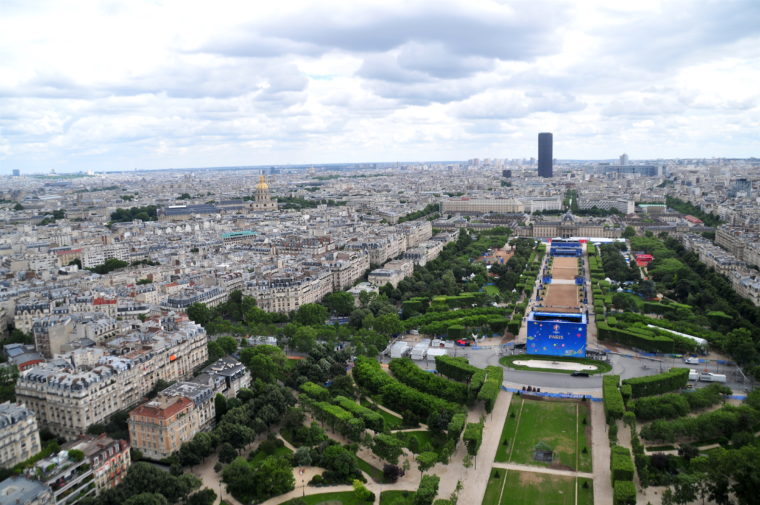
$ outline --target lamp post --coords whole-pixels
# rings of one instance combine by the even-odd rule
[[[302,497],[305,497],[305,480],[306,479],[302,478]]]

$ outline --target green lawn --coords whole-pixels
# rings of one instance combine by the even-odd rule
[[[385,420],[385,425],[387,429],[392,430],[397,429],[401,427],[403,421],[401,417],[390,413],[383,409],[378,409],[377,412],[382,415]],[[375,403],[366,399],[362,399],[360,403],[364,406],[370,408]]]
[[[490,295],[495,296],[499,296],[500,292],[499,288],[497,286],[493,285],[487,285],[482,288],[484,292]]]
[[[357,466],[368,475],[377,483],[385,483],[385,477],[383,471],[370,464],[370,463],[362,459],[357,456]]]
[[[570,374],[574,371],[550,368],[536,368],[512,363],[517,360],[521,361],[532,360],[530,359],[545,361],[558,361],[573,362],[595,366],[596,370],[584,370],[591,374],[600,374],[608,372],[612,370],[611,364],[604,362],[587,358],[579,358],[555,356],[550,356],[532,355],[528,356],[524,355],[518,355],[514,356],[505,356],[499,359],[501,365],[518,370],[535,371]]]
[[[521,413],[516,416],[517,432],[508,443],[512,446],[510,461],[517,463],[545,466],[559,465],[567,469],[577,469],[576,454],[576,443],[580,429],[576,427],[576,409],[579,409],[579,402],[545,401],[522,399],[523,403]],[[543,442],[552,448],[555,454],[553,465],[536,461],[533,458],[535,447],[539,442]],[[589,446],[585,435],[578,447]],[[507,424],[511,422],[512,418],[508,416],[504,427],[509,432]]]
[[[344,492],[322,493],[292,499],[281,505],[289,505],[294,503],[304,503],[308,505],[318,505],[328,503],[331,505],[367,505],[373,503],[371,502],[358,501],[355,497],[353,491],[348,491]]]
[[[591,436],[591,420],[590,409],[588,403],[583,402],[578,405],[578,431],[577,435],[578,445],[578,471],[587,472],[592,473],[592,450],[589,444]],[[585,426],[583,423],[584,419],[586,422]],[[586,451],[584,454],[584,447]]]
[[[504,425],[495,457],[495,461],[500,462],[508,462],[509,458],[510,448],[515,439],[515,432],[517,424],[517,420],[523,401],[522,397],[517,395],[513,395],[510,404],[507,416]]]
[[[593,480],[584,478],[578,478],[578,500],[577,505],[593,505],[594,502],[593,497]],[[583,488],[584,482],[589,487]]]
[[[404,503],[404,505],[412,505],[414,500],[415,493],[412,491],[404,491],[392,490],[390,491],[385,491],[381,492],[380,497],[380,505],[400,505]],[[399,502],[395,501],[401,498],[406,499],[406,502]]]
[[[482,505],[499,505],[499,497],[500,497],[507,471],[508,470],[492,468],[482,503]]]
[[[505,487],[500,505],[575,505],[575,478],[569,477],[528,472],[521,472],[510,470],[507,474]]]
[[[271,454],[266,454],[265,452],[257,450],[252,455],[249,459],[250,462],[256,465],[258,465],[267,457],[271,455],[274,456],[286,456],[292,454],[292,451],[288,448],[283,446],[278,448]]]
[[[405,441],[409,438],[416,438],[418,442],[418,449],[411,452],[419,453],[427,451],[435,450],[432,443],[432,437],[430,432],[426,430],[416,430],[418,431],[402,432],[396,432],[394,435],[403,441],[408,448],[408,443]]]

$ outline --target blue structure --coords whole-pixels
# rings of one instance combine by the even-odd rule
[[[555,256],[580,257],[582,254],[582,244],[577,241],[564,241],[554,239],[551,243],[550,255]]]
[[[586,357],[587,333],[587,316],[583,313],[570,313],[542,311],[532,311],[529,315],[527,321],[528,326],[526,350],[527,354],[532,354],[556,356]]]

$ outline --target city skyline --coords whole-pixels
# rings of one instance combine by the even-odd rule
[[[624,6],[563,2],[456,2],[370,3],[359,6],[330,3],[285,2],[273,7],[232,2],[215,11],[200,3],[108,3],[27,5],[21,2],[4,3],[0,39],[0,173],[95,170],[99,171],[188,167],[383,162],[407,160],[535,157],[535,135],[543,130],[555,132],[557,159],[613,159],[627,151],[633,159],[743,157],[757,156],[760,94],[752,84],[760,79],[760,30],[753,22],[759,5],[752,2],[644,2]]]

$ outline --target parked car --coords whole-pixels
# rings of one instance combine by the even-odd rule
[[[588,377],[591,375],[587,372],[581,371],[575,371],[570,375],[577,377]]]
[[[467,340],[459,339],[454,343],[459,346],[471,346],[471,341]]]

